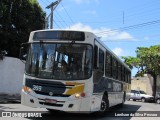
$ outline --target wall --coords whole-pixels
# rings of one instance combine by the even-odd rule
[[[134,90],[142,90],[146,92],[147,94],[152,95],[152,85],[150,80],[148,76],[143,76],[145,77],[136,77],[132,78],[131,83],[131,89]]]
[[[157,81],[156,92],[158,92],[159,94],[160,90],[160,75],[158,76],[157,77]],[[152,76],[148,74],[148,76],[151,82],[151,83],[153,87],[153,77]]]
[[[157,91],[159,94],[160,90],[160,74],[157,78]]]
[[[12,95],[19,94],[21,93],[22,85],[23,76],[24,70],[24,63],[20,60],[16,58],[6,57],[2,60],[0,60],[0,94],[7,94]]]

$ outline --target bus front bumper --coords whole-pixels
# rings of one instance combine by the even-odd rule
[[[80,98],[76,98],[72,96],[68,97],[55,97],[42,95],[34,94],[36,95],[27,93],[23,90],[22,89],[21,96],[21,104],[27,106],[37,108],[43,108],[56,110],[68,112],[80,112],[84,113],[87,112],[87,114],[90,110],[90,98],[88,97]]]

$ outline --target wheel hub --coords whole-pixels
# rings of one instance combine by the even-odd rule
[[[101,107],[101,111],[105,111],[107,106],[106,102],[102,100]]]

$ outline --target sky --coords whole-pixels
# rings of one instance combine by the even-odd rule
[[[151,47],[149,46],[160,44],[160,0],[62,0],[59,4],[54,11],[54,16],[53,29],[65,29],[82,30],[89,31],[95,33],[99,37],[101,37],[101,39],[104,43],[108,47],[119,57],[124,56],[136,56],[136,51],[135,53],[137,47]],[[38,0],[39,3],[43,10],[46,12],[47,16],[49,15],[51,10],[45,8],[50,4],[57,0]],[[133,68],[132,72],[132,76],[136,75],[137,70]]]

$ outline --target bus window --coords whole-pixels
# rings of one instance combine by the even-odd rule
[[[124,75],[124,67],[122,65],[121,70],[121,80],[124,81],[124,77],[123,79]]]
[[[112,59],[111,55],[107,52],[106,51],[106,55],[105,66],[105,73],[106,77],[111,77],[112,75]]]
[[[126,71],[124,66],[123,69],[123,80],[125,83],[125,71]]]
[[[131,73],[129,71],[127,75],[128,77],[128,83],[131,83]]]
[[[98,61],[99,65],[97,68],[95,66],[94,73],[94,80],[93,78],[94,83],[98,82],[102,77],[104,74],[104,53],[100,48],[99,51],[99,63]],[[98,58],[94,58],[96,59]],[[96,61],[98,60],[94,60]]]
[[[100,48],[99,53],[99,71],[100,69],[103,73],[104,75],[104,53]]]
[[[118,65],[118,80],[122,81],[121,80],[121,68],[122,66],[119,62]]]
[[[128,83],[128,70],[126,68],[125,75],[125,82]]]
[[[97,64],[98,54],[98,48],[95,44],[94,51],[94,68],[96,69],[97,68]]]
[[[113,71],[113,78],[117,79],[118,73],[117,65],[118,66],[116,59],[115,61],[115,59],[114,57],[113,60],[113,67],[112,65]]]

